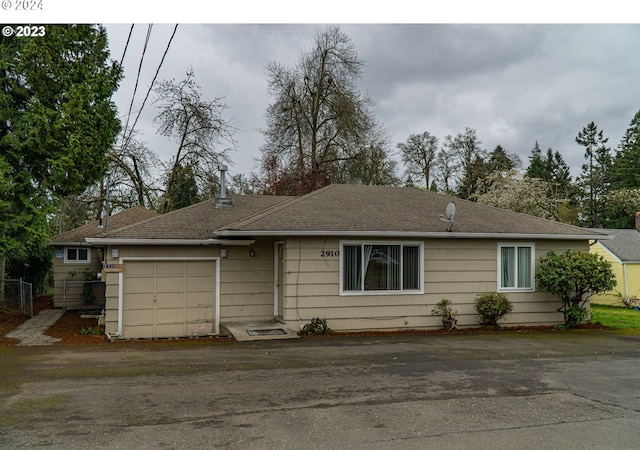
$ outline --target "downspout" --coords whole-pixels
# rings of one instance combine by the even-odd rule
[[[623,278],[625,293],[625,299],[628,299],[629,297],[628,283],[627,276],[627,264],[623,262],[622,264],[623,270]]]

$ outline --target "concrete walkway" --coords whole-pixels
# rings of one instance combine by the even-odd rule
[[[20,340],[19,346],[49,345],[61,341],[61,339],[43,335],[65,312],[61,309],[47,309],[42,311],[12,331],[6,334],[5,337]]]

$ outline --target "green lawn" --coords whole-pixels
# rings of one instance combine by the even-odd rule
[[[591,304],[591,323],[600,323],[605,326],[619,329],[640,328],[640,311],[626,308],[595,304]]]

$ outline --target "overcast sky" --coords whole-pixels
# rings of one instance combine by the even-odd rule
[[[610,147],[615,148],[640,106],[640,25],[543,24],[508,25],[468,24],[451,25],[437,24],[388,25],[376,24],[342,24],[341,29],[352,39],[365,68],[358,88],[373,99],[375,114],[390,136],[390,151],[396,152],[396,144],[407,140],[410,135],[427,131],[443,142],[445,135],[456,135],[469,127],[475,129],[483,147],[491,152],[498,144],[510,152],[518,154],[526,167],[531,150],[537,140],[544,152],[549,147],[560,152],[575,174],[579,172],[585,150],[575,143],[575,136],[592,120],[609,138]],[[182,79],[190,67],[206,98],[223,97],[228,108],[224,115],[237,130],[238,150],[232,154],[231,172],[248,174],[256,170],[255,159],[263,142],[264,112],[271,100],[266,89],[265,65],[275,61],[287,66],[295,65],[300,54],[311,47],[315,31],[326,24],[283,24],[279,25],[229,24],[180,24],[157,79]],[[174,28],[174,24],[153,25],[134,98],[133,93],[148,28],[147,24],[140,23],[135,25],[124,60],[124,79],[114,98],[124,123],[132,96],[134,100],[132,121],[139,110]],[[157,109],[152,96],[145,106],[136,127],[140,138],[166,159],[175,151],[176,143],[157,137],[153,123]],[[106,24],[112,59],[121,60],[131,23]]]

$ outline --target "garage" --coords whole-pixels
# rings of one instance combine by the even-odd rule
[[[204,336],[213,334],[215,329],[216,301],[216,260],[170,260],[126,260],[123,265],[122,338],[158,338]]]

